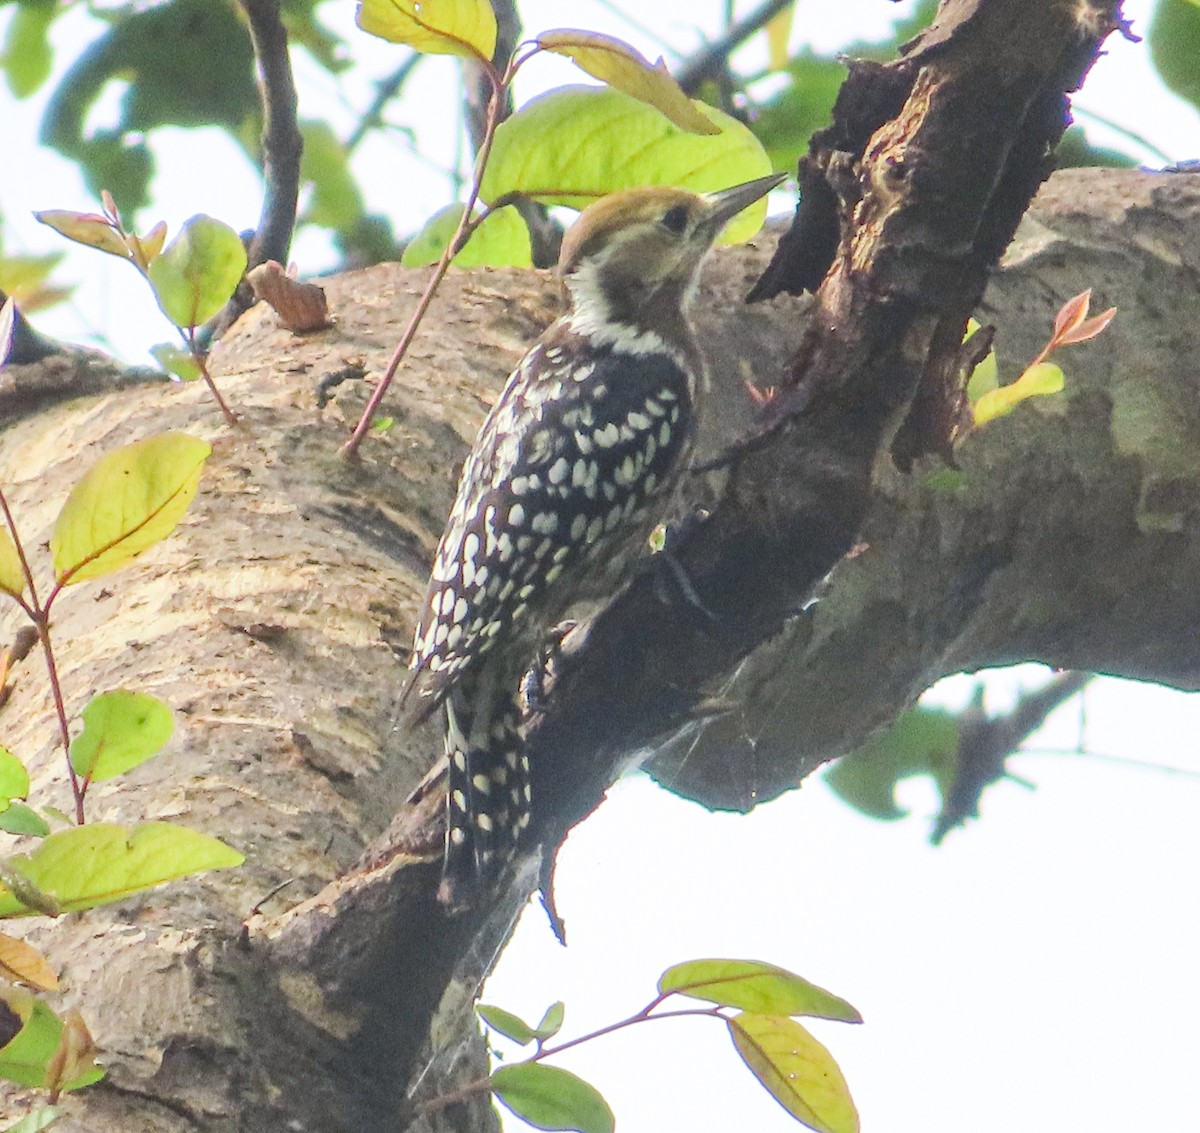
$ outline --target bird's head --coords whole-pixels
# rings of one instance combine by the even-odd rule
[[[585,209],[563,238],[558,270],[570,291],[577,319],[586,325],[612,323],[653,329],[659,324],[679,318],[696,284],[701,262],[729,220],[783,181],[786,175],[777,174],[704,195],[669,187],[638,188],[609,195]]]

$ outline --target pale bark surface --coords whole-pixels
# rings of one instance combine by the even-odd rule
[[[0,472],[28,546],[40,548],[69,486],[100,452],[172,428],[212,439],[215,452],[185,526],[118,576],[77,587],[59,603],[56,631],[69,710],[76,714],[94,692],[120,687],[149,690],[175,707],[179,730],[164,755],[90,796],[90,817],[110,820],[179,819],[245,851],[247,865],[27,932],[64,972],[63,1006],[82,1006],[111,1069],[107,1083],[68,1101],[70,1132],[489,1129],[489,1109],[477,1105],[410,1122],[404,1093],[416,1077],[423,1096],[483,1066],[469,1003],[532,882],[532,865],[485,909],[451,919],[434,902],[440,861],[437,792],[405,805],[440,746],[434,726],[409,734],[395,724],[413,617],[465,449],[512,364],[561,307],[557,285],[544,273],[491,271],[451,274],[385,408],[394,424],[369,439],[357,464],[336,455],[415,300],[425,275],[385,265],[326,281],[334,326],[300,340],[255,307],[216,351],[216,375],[244,425],[230,431],[200,386],[122,385],[101,368],[57,360],[0,375]],[[871,184],[869,215],[816,299],[740,303],[767,263],[775,237],[713,258],[696,316],[716,380],[706,453],[760,426],[744,383],[782,387],[783,424],[733,469],[693,478],[691,489],[715,514],[681,549],[716,619],[691,610],[653,574],[642,575],[573,654],[533,740],[547,840],[594,806],[630,748],[658,748],[652,769],[675,789],[712,805],[743,808],[792,786],[821,762],[851,748],[944,672],[1032,658],[1197,687],[1200,556],[1195,502],[1200,471],[1194,299],[1200,279],[1200,177],[1090,171],[1059,174],[1048,183],[982,303],[1008,378],[1037,352],[1062,301],[1087,287],[1122,311],[1104,339],[1064,354],[1068,388],[970,436],[956,450],[965,480],[952,492],[929,486],[939,460],[924,455],[902,476],[885,453],[904,411],[957,357],[946,328],[976,304],[989,249],[1021,212],[978,204],[985,240],[920,244],[946,217],[902,212],[912,186]],[[34,769],[36,798],[65,806],[67,794],[44,675],[36,653],[18,667],[2,740]],[[925,71],[920,110],[901,124],[911,142],[927,118],[954,119]],[[1079,44],[1047,63],[1049,102],[1087,61]],[[890,135],[862,159],[885,182],[905,139]],[[813,583],[857,540],[857,553],[837,564],[817,604],[802,610]],[[982,140],[968,163],[947,162],[964,179],[994,155]],[[723,714],[664,746],[665,736],[719,709]],[[881,318],[877,301],[899,296],[903,317]],[[1042,46],[1016,39],[1020,67]],[[2,629],[11,639],[20,620],[6,609]],[[1043,7],[1009,0],[1033,22]]]

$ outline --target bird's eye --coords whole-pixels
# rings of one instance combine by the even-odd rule
[[[686,229],[689,219],[689,211],[686,205],[681,204],[672,207],[666,211],[661,220],[662,225],[672,233],[680,234]]]

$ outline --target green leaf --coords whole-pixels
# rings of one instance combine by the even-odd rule
[[[768,43],[768,68],[773,71],[781,70],[787,65],[787,53],[795,10],[795,2],[788,5],[768,21],[764,30]]]
[[[7,800],[27,798],[30,788],[30,782],[28,773],[22,762],[6,748],[0,747],[0,798]]]
[[[1149,46],[1152,60],[1166,86],[1195,106],[1200,107],[1200,4],[1186,0],[1158,0],[1148,34]]]
[[[677,993],[698,999],[762,1014],[793,1016],[804,1015],[854,1023],[862,1022],[859,1012],[847,1002],[795,974],[771,964],[756,961],[710,959],[686,962],[672,966],[660,978],[658,987],[661,994]]]
[[[924,486],[936,492],[950,494],[958,492],[966,486],[968,479],[965,473],[957,469],[941,468],[930,472],[921,480]]]
[[[984,394],[972,405],[975,426],[979,427],[995,419],[1008,415],[1022,402],[1030,398],[1056,394],[1063,390],[1065,382],[1063,371],[1054,363],[1042,362],[1028,368],[1017,381]]]
[[[533,100],[500,125],[482,183],[482,199],[493,202],[510,193],[521,193],[547,204],[582,208],[610,192],[650,184],[679,186],[698,192],[714,191],[770,174],[770,161],[756,138],[743,124],[715,109],[698,103],[697,108],[722,130],[718,136],[704,137],[682,131],[645,103],[614,89],[576,86],[560,88]],[[747,238],[760,228],[766,207],[762,201],[746,210],[727,227],[723,240],[730,242]]]
[[[65,256],[64,251],[41,255],[0,255],[0,289],[16,301],[26,314],[47,306],[65,296],[68,291],[47,286],[46,282],[52,272]]]
[[[565,1004],[561,1001],[557,1001],[548,1007],[538,1025],[534,1030],[534,1036],[544,1041],[556,1035],[560,1030],[563,1024],[565,1016]]]
[[[148,275],[161,309],[175,325],[185,330],[200,326],[220,311],[240,282],[247,266],[247,255],[241,239],[231,227],[200,213],[186,221],[181,230],[149,267]]]
[[[65,1110],[56,1106],[45,1106],[29,1114],[14,1125],[9,1127],[3,1133],[40,1133],[49,1128],[61,1117],[65,1114]]]
[[[48,895],[64,913],[110,904],[163,883],[203,871],[235,867],[243,863],[244,856],[218,840],[185,827],[162,822],[153,822],[131,827],[93,822],[49,835],[30,854],[11,857],[6,864],[40,892]],[[0,918],[27,915],[33,910],[6,887],[0,887]]]
[[[452,262],[459,267],[494,266],[532,267],[532,253],[528,228],[516,209],[511,206],[506,206],[488,214]],[[401,262],[404,267],[418,267],[437,262],[457,229],[463,210],[462,203],[454,203],[432,216],[407,245]]]
[[[26,580],[17,549],[11,533],[6,526],[0,529],[0,590],[15,596],[23,594],[26,584]]]
[[[1054,163],[1056,169],[1079,167],[1134,168],[1140,164],[1137,158],[1122,150],[1093,144],[1088,137],[1087,132],[1083,127],[1075,125],[1068,128],[1059,140],[1054,150]],[[1119,132],[1120,126],[1106,122]]]
[[[30,1087],[48,1087],[47,1072],[63,1035],[64,1021],[40,1000],[33,998],[28,1018],[18,1035],[0,1050],[0,1078]],[[100,1080],[105,1075],[102,1067],[94,1067],[65,1085],[65,1090],[72,1091]]]
[[[171,737],[174,727],[173,717],[167,704],[148,694],[119,690],[94,697],[82,712],[84,731],[70,745],[71,764],[78,775],[93,781],[101,781],[117,777],[156,755]]]
[[[170,343],[161,343],[150,347],[150,353],[164,370],[183,381],[192,381],[201,378],[201,370],[195,356],[189,351]]]
[[[606,1101],[594,1087],[566,1070],[541,1064],[523,1063],[498,1069],[490,1077],[491,1088],[498,1098],[519,1117],[536,1128],[544,1130],[575,1130],[581,1133],[613,1133],[615,1119]]]
[[[10,802],[6,809],[0,812],[0,829],[10,834],[43,837],[49,833],[50,828],[47,822],[36,812],[22,803]]]
[[[4,69],[9,90],[17,99],[23,99],[36,92],[50,76],[53,56],[48,34],[50,26],[60,10],[55,0],[27,0],[18,4],[9,23],[3,50],[0,54],[0,66]]]
[[[836,97],[847,75],[847,67],[838,60],[805,52],[792,60],[786,70],[791,82],[756,108],[753,119],[753,130],[765,149],[774,168],[784,169],[795,168],[800,157],[807,152],[809,140],[814,132],[829,124]]]
[[[969,401],[973,403],[986,393],[997,388],[999,384],[997,359],[994,350],[990,350],[972,372],[968,381],[966,390]],[[982,326],[974,319],[969,317],[964,342],[965,344]]]
[[[902,713],[889,728],[873,736],[857,750],[846,755],[833,764],[825,774],[825,783],[846,803],[869,817],[886,821],[903,818],[909,813],[896,806],[895,791],[898,781],[918,775],[931,775],[945,800],[952,785],[958,758],[959,735],[957,718],[947,710],[919,705]]]
[[[748,1068],[789,1114],[819,1133],[859,1133],[859,1118],[841,1070],[830,1054],[806,1029],[789,1017],[743,1013],[727,1021],[735,1047]]]
[[[628,44],[616,38],[598,33],[567,29],[557,29],[539,34],[534,41],[544,50],[567,56],[582,70],[609,85],[653,107],[682,130],[701,135],[711,136],[720,133],[720,128],[698,109],[670,75],[662,58],[653,64]]]
[[[144,204],[155,165],[147,135],[162,125],[190,127],[216,125],[250,148],[258,149],[261,107],[249,30],[236,5],[205,0],[168,0],[148,5],[105,5],[109,17],[107,31],[89,44],[74,47],[75,61],[56,86],[41,122],[43,142],[80,164],[91,193],[110,190],[121,209],[130,215]]]
[[[349,165],[349,153],[327,122],[310,120],[300,123],[303,145],[301,160],[301,179],[313,186],[301,221],[345,232],[353,231],[362,221],[365,209],[361,192]]]
[[[182,518],[196,492],[203,465],[212,450],[208,443],[180,433],[169,432],[138,441],[106,456],[96,463],[73,489],[57,519],[50,543],[56,577],[61,584],[72,584],[109,574],[169,535]]]
[[[314,10],[324,0],[290,0],[282,6],[281,17],[286,29],[289,45],[304,47],[313,60],[332,73],[340,73],[352,65],[344,39],[319,21]]]
[[[494,12],[490,0],[360,0],[356,21],[362,30],[391,42],[404,44],[426,54],[447,54],[491,60],[495,51],[497,28]]]
[[[535,1029],[517,1016],[497,1006],[481,1004],[476,1004],[475,1011],[488,1026],[505,1037],[521,1045],[526,1045],[536,1037]]]

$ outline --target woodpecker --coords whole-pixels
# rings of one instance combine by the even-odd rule
[[[658,186],[613,194],[586,208],[564,237],[558,269],[572,300],[570,312],[551,326],[516,366],[464,463],[453,508],[438,547],[417,628],[404,698],[411,719],[420,722],[445,703],[448,771],[446,857],[441,900],[454,906],[496,876],[510,859],[530,823],[531,793],[528,757],[524,749],[520,689],[551,628],[578,602],[615,595],[669,506],[693,441],[707,374],[686,314],[702,261],[728,220],[784,180],[773,175],[707,195]]]

